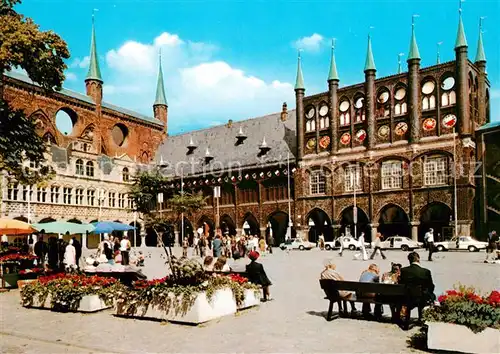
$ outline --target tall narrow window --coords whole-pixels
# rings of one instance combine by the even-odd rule
[[[447,161],[446,157],[432,157],[427,159],[424,163],[424,184],[428,186],[439,185],[446,184],[447,180],[446,176],[447,166]]]
[[[113,207],[112,208],[116,207],[116,193],[114,192],[109,192],[109,207]]]
[[[84,195],[84,190],[82,188],[78,188],[76,189],[75,198],[75,204],[79,205],[83,205],[84,199],[83,201]]]
[[[355,190],[357,191],[362,189],[361,186],[362,179],[361,176],[361,167],[356,165],[352,165],[354,166],[349,166],[345,169],[344,176],[344,188],[346,192],[351,192]]]
[[[126,167],[124,167],[122,171],[122,176],[123,182],[129,182],[130,178],[130,176],[129,169]]]
[[[72,188],[70,187],[64,187],[63,190],[63,204],[69,205],[71,204],[72,194]]]
[[[391,105],[390,98],[390,94],[388,90],[384,89],[378,93],[377,100],[377,107],[376,114],[377,118],[385,118],[390,116],[390,111]]]
[[[75,164],[76,170],[76,175],[84,175],[84,165],[83,160],[79,159],[78,159]]]
[[[321,171],[313,171],[310,176],[310,194],[324,194],[326,191],[326,178],[323,172]]]
[[[118,208],[125,208],[125,194],[123,193],[119,193],[118,196]]]
[[[350,105],[349,101],[345,100],[340,103],[339,108],[339,120],[340,126],[346,126],[350,125],[351,120],[349,111]]]
[[[428,80],[422,86],[422,92],[423,96],[422,101],[422,110],[428,110],[435,109],[436,105],[436,98],[435,93],[436,89],[434,81]]]
[[[37,191],[37,201],[40,202],[45,203],[47,200],[47,188],[43,187],[39,187]]]
[[[51,203],[56,204],[54,203],[59,203],[59,192],[60,188],[57,186],[52,186],[51,188],[50,195]]]
[[[7,199],[10,200],[14,200],[12,201],[18,200],[18,198],[19,184],[15,183],[12,183],[8,185],[7,194]]]
[[[450,76],[448,77],[442,81],[441,86],[442,93],[441,98],[441,106],[444,107],[450,106],[456,104],[456,94],[454,88],[455,82],[454,77]]]
[[[396,89],[394,96],[395,100],[394,113],[396,116],[401,115],[403,115],[407,113],[406,93],[406,89],[404,87],[400,87]]]
[[[365,121],[365,112],[364,97],[359,97],[355,99],[354,108],[355,106],[355,123],[357,123]]]
[[[94,165],[92,161],[88,161],[86,165],[86,175],[89,177],[94,177]]]
[[[27,185],[23,186],[22,191],[23,196],[22,197],[23,201],[28,201],[28,198],[31,202],[32,201],[33,191],[33,186],[25,186]]]
[[[95,204],[95,190],[87,190],[87,205],[90,206],[94,206]]]
[[[402,188],[402,161],[389,161],[383,163],[382,166],[381,176],[382,180],[382,189],[397,189]]]

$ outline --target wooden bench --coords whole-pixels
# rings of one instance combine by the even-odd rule
[[[422,297],[422,291],[420,287],[415,287],[411,288],[404,285],[396,284],[370,283],[346,281],[337,281],[329,279],[320,279],[320,285],[326,295],[325,299],[330,300],[327,316],[328,321],[333,320],[333,305],[337,303],[340,316],[347,315],[347,301],[354,302],[385,305],[391,306],[392,315],[393,321],[399,321],[399,312],[402,306],[406,306],[407,310],[403,323],[404,327],[408,328],[412,308],[418,307],[419,311],[419,319],[421,316],[423,305],[419,301]],[[348,299],[340,297],[339,291],[348,291],[353,292],[352,296]]]

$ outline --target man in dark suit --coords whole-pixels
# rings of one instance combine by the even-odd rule
[[[260,301],[266,301],[271,300],[270,295],[269,286],[273,284],[270,281],[265,272],[263,265],[260,263],[256,262],[260,255],[257,251],[251,251],[248,256],[251,261],[246,267],[246,271],[248,278],[249,282],[257,285],[261,285],[263,290],[263,299]]]
[[[419,311],[419,319],[421,318],[422,310],[426,305],[433,302],[436,298],[434,294],[435,285],[434,285],[431,273],[428,269],[421,267],[420,263],[420,255],[416,252],[412,252],[407,256],[411,266],[402,268],[400,278],[399,284],[407,285],[410,289],[410,295],[411,293],[411,289],[420,287],[422,290],[422,297],[413,297],[411,303],[407,304],[411,307],[405,311],[411,311],[411,308],[418,307]]]

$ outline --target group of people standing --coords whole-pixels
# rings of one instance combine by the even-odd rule
[[[129,240],[127,235],[125,235],[121,238],[111,236],[111,239],[108,234],[104,234],[104,239],[99,246],[98,253],[101,258],[103,254],[104,255],[108,263],[113,264],[130,265],[130,256],[131,244]]]
[[[48,243],[44,241],[44,235],[40,234],[37,241],[35,242],[33,235],[28,236],[28,250],[38,257],[38,264],[41,268],[46,266],[50,269],[56,271],[71,271],[79,269],[79,262],[82,255],[82,246],[76,237],[72,237],[67,243],[61,234],[58,238],[49,236]]]

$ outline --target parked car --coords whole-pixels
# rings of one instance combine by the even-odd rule
[[[381,247],[384,249],[400,249],[403,251],[407,251],[417,249],[423,246],[423,244],[415,241],[407,237],[399,236],[391,236],[381,242]],[[370,244],[374,247],[374,241]]]
[[[361,245],[359,241],[354,238],[355,237],[345,236],[347,237],[343,237],[343,248],[346,249],[354,250],[359,249]],[[325,249],[327,250],[331,250],[335,248],[339,248],[340,246],[340,238],[338,238],[333,241],[325,242]],[[367,242],[365,242],[365,248],[369,248],[370,244]]]
[[[458,236],[458,243],[456,237],[446,241],[439,242],[435,242],[434,246],[438,251],[459,250],[467,250],[470,252],[476,252],[486,248],[488,244],[487,242],[479,241],[469,236]]]
[[[287,240],[279,245],[279,248],[283,250],[287,249],[290,250],[296,249],[301,250],[309,250],[317,246],[315,245],[317,244],[307,241],[306,241],[299,239],[289,239],[291,240]]]

